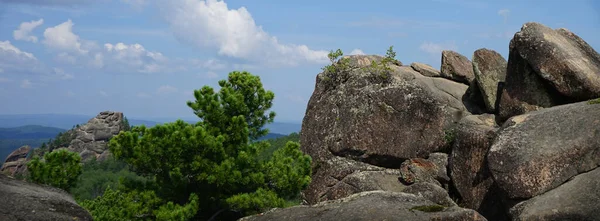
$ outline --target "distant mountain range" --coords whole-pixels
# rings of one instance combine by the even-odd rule
[[[31,125],[35,125],[65,129],[69,129],[78,124],[85,124],[90,119],[95,116],[67,114],[20,114],[18,115],[0,115],[0,128],[10,128]],[[286,135],[292,133],[301,131],[301,123],[274,122],[266,126],[270,131],[270,133],[282,134]],[[142,125],[149,127],[159,124],[175,121],[177,119],[167,118],[156,118],[145,120],[128,118],[130,124],[135,126]],[[190,119],[181,119],[187,122],[193,123],[196,120]]]
[[[0,115],[0,167],[9,153],[25,144],[34,147],[39,147],[42,143],[54,138],[59,133],[67,130],[78,124],[83,125],[94,116],[59,114],[33,114],[29,115]],[[301,125],[296,123],[287,123],[275,122],[266,126],[270,133],[261,139],[272,139],[284,136],[292,133],[296,133],[300,131]],[[128,119],[131,125],[145,125],[150,128],[155,125],[175,121],[168,119],[159,119],[160,121]],[[187,122],[193,123],[195,122],[188,119]]]

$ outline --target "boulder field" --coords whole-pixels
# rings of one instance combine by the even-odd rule
[[[301,131],[301,149],[312,157],[313,181],[303,193],[304,205],[279,209],[248,217],[242,220],[600,220],[600,100],[593,100],[600,98],[600,55],[577,35],[563,28],[554,30],[540,23],[525,23],[510,42],[508,60],[493,50],[482,48],[473,52],[471,59],[454,51],[442,51],[440,71],[424,63],[415,63],[405,66],[399,61],[389,64],[387,69],[374,69],[372,64],[382,61],[383,57],[375,55],[348,55],[332,65],[346,67],[324,71],[317,75],[315,89],[308,104]]]

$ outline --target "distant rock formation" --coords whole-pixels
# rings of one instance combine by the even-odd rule
[[[318,73],[315,89],[308,104],[300,135],[302,150],[313,158],[313,181],[303,193],[306,205],[276,210],[243,219],[248,220],[325,220],[329,219],[376,220],[382,219],[413,220],[491,220],[597,220],[600,202],[600,101],[587,101],[600,97],[600,55],[581,38],[565,29],[553,30],[539,23],[526,23],[510,42],[508,62],[497,52],[483,48],[474,52],[472,61],[454,51],[442,52],[442,66],[439,72],[430,66],[418,62],[404,67],[401,62],[390,64],[390,73],[369,67],[373,61],[378,62],[383,58],[375,55],[348,55],[350,68]],[[425,213],[410,210],[417,204],[426,204],[439,209]]]
[[[16,174],[23,173],[26,168],[26,165],[28,161],[29,157],[29,153],[30,153],[32,148],[29,146],[22,146],[14,151],[10,154],[9,154],[2,165],[0,169],[0,173],[2,173],[7,174],[11,176],[15,176]]]
[[[30,183],[14,179],[0,174],[0,221],[30,220],[43,221],[68,220],[89,221],[93,220],[90,214],[76,203],[74,199],[66,192],[62,190],[48,186],[44,186]]]
[[[110,153],[108,150],[108,143],[109,139],[116,135],[121,131],[125,129],[124,122],[123,124],[124,116],[122,112],[105,111],[100,113],[94,118],[90,119],[86,124],[74,129],[76,134],[75,139],[71,141],[67,149],[79,153],[83,161],[86,161],[93,158],[99,159],[103,159]]]

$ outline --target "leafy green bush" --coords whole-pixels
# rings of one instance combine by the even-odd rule
[[[27,165],[29,173],[28,178],[35,183],[45,184],[60,188],[65,190],[69,190],[77,180],[82,171],[81,162],[81,157],[76,153],[64,149],[60,149],[46,154],[43,161],[38,157],[34,157]]]

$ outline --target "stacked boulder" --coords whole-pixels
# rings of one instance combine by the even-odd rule
[[[453,51],[442,51],[442,65],[439,72],[427,64],[415,63],[405,66],[398,62],[389,66],[389,75],[368,67],[373,62],[380,62],[382,57],[370,55],[347,56],[349,68],[321,73],[317,76],[315,90],[308,104],[301,131],[301,149],[313,158],[313,181],[303,193],[305,205],[283,209],[276,209],[260,215],[244,218],[248,220],[313,220],[340,219],[367,220],[596,220],[600,203],[600,103],[587,101],[600,96],[600,55],[578,36],[565,29],[554,30],[537,23],[526,23],[511,41],[508,61],[495,51],[483,48],[474,52],[471,60]]]
[[[93,158],[100,160],[106,159],[110,155],[110,151],[108,149],[108,143],[109,139],[116,135],[121,131],[125,129],[126,125],[124,125],[124,116],[122,112],[105,111],[101,112],[95,117],[91,119],[85,124],[75,129],[75,139],[73,139],[67,149],[79,153],[84,162]]]

